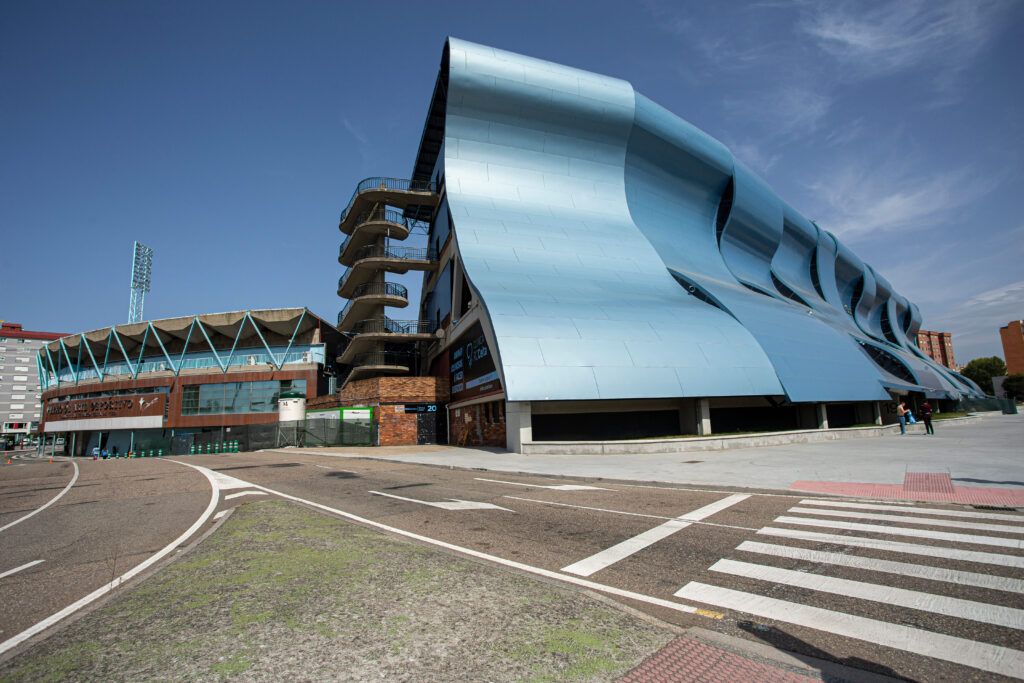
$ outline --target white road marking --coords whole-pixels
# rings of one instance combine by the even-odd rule
[[[582,560],[562,568],[563,572],[584,576],[589,576],[689,526],[695,521],[699,521],[750,497],[750,494],[735,494],[673,519]]]
[[[44,560],[36,560],[6,571],[0,574],[0,579],[4,578],[31,567],[44,562]]]
[[[197,520],[181,535],[158,552],[129,571],[40,622],[0,644],[0,654],[14,647],[106,594],[162,559],[193,535],[211,516],[218,503],[219,493],[213,472],[209,469],[172,460],[166,460],[199,470],[208,480],[211,486],[211,497],[207,507]]]
[[[504,498],[547,505],[573,508],[577,509],[601,512],[626,516],[633,516],[656,519],[667,520],[674,519],[668,516],[629,512],[595,507],[554,502],[550,501],[505,495]],[[747,531],[756,531],[757,529],[753,527],[746,527],[714,523],[703,521],[696,521],[694,524],[736,529]]]
[[[614,491],[615,489],[604,488],[595,486],[570,484],[554,485],[544,485],[523,483],[489,479],[477,477],[476,480],[485,482],[496,483],[533,488],[539,488],[564,491],[582,491],[593,490]]]
[[[250,484],[234,477],[207,468],[203,468],[209,472],[208,476],[218,490],[229,490],[249,487]]]
[[[884,521],[893,521],[912,524],[937,526],[984,531],[991,531],[1020,534],[1024,532],[1024,527],[1001,524],[993,524],[978,522],[971,522],[956,520],[947,520],[932,518],[911,518],[904,515],[840,510],[793,507],[788,510],[793,513],[810,514],[823,516]]]
[[[253,487],[288,500],[292,500],[361,524],[438,547],[443,548],[500,565],[558,581],[613,595],[686,613],[697,614],[714,618],[721,618],[721,614],[689,605],[662,599],[562,574],[552,571],[499,557],[435,539],[394,527],[311,501],[252,483]]]
[[[691,581],[674,594],[679,597],[772,620],[810,628],[937,659],[964,665],[1014,678],[1019,677],[1024,668],[1024,652],[1012,649],[839,612]]]
[[[316,464],[313,466],[320,468],[327,469],[331,469],[329,466],[319,465],[320,464]]]
[[[372,494],[424,505],[447,510],[464,510],[487,509],[494,509],[512,512],[513,511],[503,507],[484,502],[467,501],[458,499],[450,499],[450,502],[440,502],[426,501],[389,494],[377,491],[368,491]]]
[[[765,527],[758,531],[758,534],[849,546],[876,549],[906,554],[910,554],[1011,567],[1024,568],[1024,557],[1002,554],[884,540],[854,536],[849,536],[780,528]]]
[[[1024,593],[1024,580],[915,564],[848,555],[843,553],[819,551],[796,547],[762,543],[750,541],[744,541],[735,549],[748,552],[848,567],[959,584],[976,586],[996,590]]]
[[[861,531],[902,536],[907,536],[974,544],[999,546],[1019,549],[1024,547],[1024,541],[996,536],[982,536],[939,531],[837,521],[784,516],[779,516],[774,521],[782,523]]]
[[[905,514],[925,514],[941,516],[962,517],[1020,522],[1024,520],[1024,516],[1016,515],[956,510],[948,510],[932,508],[905,507],[906,503],[901,505],[819,500],[815,499],[805,499],[798,502],[802,505],[814,505],[845,508],[886,511],[887,510],[898,511]]]
[[[229,509],[222,510],[218,512],[214,515],[214,519],[216,520],[221,518],[229,512],[231,511],[230,507]]]
[[[0,528],[1,532],[22,522],[41,512],[52,505],[69,491],[76,482],[79,476],[79,469],[77,463],[70,461],[74,468],[74,474],[71,480],[61,492],[44,505],[16,520],[7,524]]]
[[[248,495],[268,495],[261,491],[243,491],[236,493],[230,494],[225,496],[225,500],[229,500],[235,498]]]
[[[882,585],[726,559],[720,559],[708,569],[712,571],[858,599],[872,601],[974,621],[1017,629],[1024,629],[1024,610]]]

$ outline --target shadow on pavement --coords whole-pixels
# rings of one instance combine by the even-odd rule
[[[838,658],[826,651],[820,649],[776,627],[766,625],[751,621],[740,621],[737,625],[743,630],[760,639],[777,649],[783,650],[799,659],[805,657],[833,662],[843,666],[864,671],[876,675],[886,676],[898,681],[911,681],[915,680],[901,676],[893,670],[878,663],[856,657]],[[835,676],[826,676],[824,680],[836,680]],[[812,662],[807,662],[811,667],[816,665]]]

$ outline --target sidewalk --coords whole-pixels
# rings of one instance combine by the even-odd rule
[[[392,461],[529,474],[666,483],[774,489],[797,489],[796,482],[903,486],[907,472],[949,474],[956,489],[1001,489],[1024,494],[1024,458],[1021,453],[1024,436],[1024,414],[1012,415],[990,414],[969,420],[935,421],[935,436],[913,433],[880,437],[693,453],[610,455],[522,455],[495,448],[456,448],[445,446],[419,446],[366,448],[279,449],[283,452],[306,452],[344,457],[369,457]],[[868,495],[861,489],[852,489],[844,495]],[[829,493],[844,494],[841,486]]]

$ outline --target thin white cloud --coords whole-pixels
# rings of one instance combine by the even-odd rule
[[[725,143],[736,159],[752,169],[764,178],[782,157],[781,153],[768,153],[760,146],[752,142],[742,142],[726,141]]]
[[[360,129],[350,122],[348,118],[343,118],[342,122],[345,129],[362,145],[368,145],[369,143],[367,138]]]
[[[975,201],[992,189],[993,184],[978,179],[969,168],[926,174],[911,171],[906,165],[852,164],[809,185],[821,203],[819,223],[848,243],[874,233],[895,234],[931,226],[940,218],[947,221],[950,213]]]
[[[822,2],[809,5],[798,24],[798,29],[813,39],[818,47],[842,63],[847,78],[867,78],[921,68],[934,71],[933,85],[948,98],[962,74],[988,46],[1001,25],[1005,12],[1013,4],[1004,0],[901,0],[866,5],[861,2]]]

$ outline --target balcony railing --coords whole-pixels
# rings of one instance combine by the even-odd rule
[[[373,189],[436,193],[436,184],[431,181],[414,180],[380,177],[372,177],[361,180],[340,217],[340,222],[344,222],[356,199],[360,193]]]
[[[400,284],[387,282],[369,282],[356,287],[350,300],[338,315],[338,324],[340,325],[345,316],[357,298],[365,296],[390,296],[395,297],[408,298],[408,292],[407,288]],[[339,280],[339,289],[341,285],[341,280]]]
[[[356,324],[353,330],[354,334],[375,333],[414,334],[433,334],[437,328],[436,322],[431,320],[393,320],[389,318],[373,318],[364,320]]]

